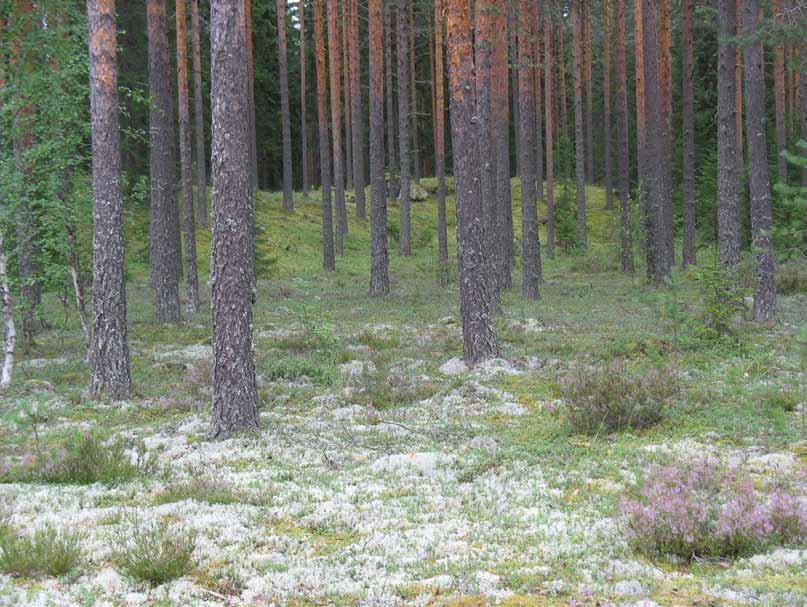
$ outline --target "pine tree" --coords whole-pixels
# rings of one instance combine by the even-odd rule
[[[777,163],[779,180],[786,184],[788,175],[787,161],[784,154],[787,144],[787,129],[785,99],[785,46],[781,42],[776,45],[774,52],[774,94],[775,122],[777,153]],[[775,25],[780,26],[784,22],[782,0],[773,0],[773,17]]]
[[[322,201],[321,207],[322,213],[324,271],[329,272],[335,271],[333,216],[331,201],[331,166],[330,145],[328,133],[327,98],[327,84],[323,14],[323,0],[314,0],[315,49],[316,67],[319,145]]]
[[[363,146],[364,134],[361,83],[361,50],[359,40],[359,9],[358,0],[348,0],[351,6],[349,23],[350,70],[351,106],[352,119],[351,123],[352,131],[350,135],[352,139],[353,165],[353,181],[355,193],[357,217],[362,219],[366,217],[365,185],[365,170]]]
[[[124,260],[123,201],[121,190],[121,167],[117,83],[117,60],[116,17],[114,0],[87,0],[87,12],[89,27],[90,92],[92,131],[93,217],[93,284],[92,288],[93,318],[90,352],[91,367],[90,392],[95,396],[106,396],[117,399],[127,397],[131,388],[130,360],[128,339]],[[4,303],[8,296],[4,288]]]
[[[339,20],[339,14],[337,0],[327,0],[328,30],[328,49],[330,88],[331,126],[333,149],[333,157],[334,203],[336,219],[336,254],[340,256],[344,254],[344,239],[348,232],[347,216],[345,202],[345,173],[343,161],[342,140],[341,78],[341,47],[338,24]]]
[[[288,211],[293,210],[293,176],[291,130],[291,120],[289,94],[287,49],[286,32],[286,0],[277,0],[276,6],[277,10],[280,91],[281,95],[281,118],[283,173],[283,207]]]
[[[613,210],[611,152],[611,140],[612,136],[611,125],[611,80],[610,67],[611,63],[610,50],[610,10],[608,0],[603,0],[603,123],[604,159],[606,210]]]
[[[408,0],[397,0],[396,22],[397,26],[397,61],[398,99],[399,155],[400,163],[399,174],[400,226],[399,249],[401,255],[407,256],[411,255],[411,226],[410,171],[410,99],[409,88],[410,84],[409,69],[409,15]]]
[[[630,180],[629,127],[626,64],[625,21],[624,0],[614,0],[615,45],[616,77],[617,81],[616,94],[616,114],[619,154],[619,181],[620,215],[621,267],[622,272],[626,274],[633,274],[635,270],[634,265],[630,203]]]
[[[685,267],[696,264],[697,254],[696,229],[695,152],[694,70],[693,27],[694,0],[682,0],[682,72],[683,88],[682,95],[683,117],[682,133],[683,141],[683,246],[682,265]]]
[[[508,38],[509,20],[507,7],[497,6],[494,11],[494,27],[495,35],[492,62],[493,77],[492,82],[492,115],[496,164],[495,186],[496,210],[496,243],[494,253],[494,264],[499,290],[512,288],[512,280],[510,252],[513,248],[512,204],[511,199],[510,129],[508,61]]]
[[[254,272],[252,209],[252,193],[249,170],[249,83],[247,67],[247,49],[244,4],[227,0],[211,0],[211,64],[212,127],[213,233],[211,271],[214,363],[213,368],[213,411],[209,435],[214,438],[225,437],[236,431],[257,429],[259,425],[258,405],[252,330],[252,308]]]
[[[449,268],[446,201],[445,160],[445,120],[444,75],[445,71],[443,53],[443,7],[442,0],[435,0],[434,11],[434,31],[435,75],[434,79],[435,101],[434,126],[434,146],[436,174],[438,183],[437,197],[438,207],[438,248],[439,276],[441,284],[447,285]]]
[[[577,218],[579,238],[581,247],[585,248],[587,244],[586,199],[586,159],[584,137],[583,92],[584,67],[582,58],[583,52],[582,46],[584,42],[579,2],[573,2],[571,13],[573,36],[573,64],[575,115],[575,156],[577,196]]]
[[[196,143],[195,149],[196,155],[197,195],[196,213],[199,226],[207,226],[208,221],[206,152],[205,135],[204,102],[202,88],[201,50],[200,33],[200,24],[198,0],[190,0],[193,61],[194,91],[194,127]]]
[[[554,64],[552,34],[552,22],[550,9],[546,7],[544,13],[544,73],[546,148],[546,170],[547,232],[547,254],[550,259],[554,258],[555,238],[555,213],[554,190],[554,132],[555,126],[553,97],[554,99]]]
[[[299,5],[298,13],[300,33],[299,45],[300,61],[300,105],[301,127],[300,135],[301,139],[301,156],[302,160],[301,165],[303,196],[304,201],[308,202],[310,186],[308,142],[308,127],[307,110],[308,102],[306,94],[307,88],[307,66],[306,43],[305,15],[306,11],[306,0],[300,0]]]

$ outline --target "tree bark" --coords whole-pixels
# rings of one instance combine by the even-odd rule
[[[591,13],[590,4],[591,0],[582,0],[582,10],[583,54],[583,78],[585,85],[585,121],[586,183],[595,183],[594,153],[593,144],[593,81],[592,58]]]
[[[562,136],[569,137],[567,96],[566,65],[565,40],[565,28],[562,20],[558,24],[558,33],[557,37],[558,43],[558,82],[560,106],[560,127],[562,132]]]
[[[14,357],[16,345],[16,333],[13,312],[13,303],[8,281],[7,260],[2,232],[0,235],[0,299],[2,299],[5,337],[4,350],[4,357],[2,369],[2,373],[0,376],[0,389],[8,388],[12,380]]]
[[[390,293],[388,244],[387,235],[387,199],[384,172],[384,52],[382,48],[384,33],[383,0],[368,0],[369,39],[370,103],[370,169],[371,191],[371,274],[369,295],[373,297],[385,296]]]
[[[341,0],[341,35],[342,69],[344,103],[343,108],[344,124],[345,158],[346,190],[353,190],[352,112],[350,73],[350,63],[351,59],[348,23],[349,15],[349,0]]]
[[[351,103],[352,123],[353,181],[355,191],[356,209],[357,218],[365,219],[366,215],[365,184],[365,171],[363,145],[364,135],[362,101],[361,80],[361,50],[359,40],[359,9],[358,0],[349,0],[351,6],[349,27],[350,31],[350,51],[351,55],[350,70]]]
[[[718,54],[718,235],[719,258],[722,265],[734,266],[740,262],[739,180],[737,172],[736,101],[736,81],[735,77],[736,59],[735,31],[736,23],[736,0],[718,0],[719,49]]]
[[[742,188],[745,170],[744,157],[743,128],[743,53],[741,47],[737,46],[735,66],[735,111],[737,148],[737,173],[740,184],[740,196],[742,196]],[[742,14],[743,0],[736,0],[735,19],[735,30],[738,41],[742,36]]]
[[[170,88],[166,8],[166,0],[147,0],[149,51],[149,86],[152,99],[149,112],[151,153],[150,158],[151,188],[150,217],[150,248],[151,280],[154,296],[156,322],[161,323],[177,323],[180,319],[179,281],[181,268],[179,213],[176,194],[173,106]]]
[[[483,239],[483,214],[479,170],[480,164],[478,142],[474,117],[477,109],[469,0],[449,0],[446,4],[450,90],[450,110],[457,198],[457,248],[460,282],[460,308],[463,327],[464,359],[470,364],[498,356],[498,346],[491,306],[492,294],[488,291],[489,283],[485,274]]]
[[[614,0],[615,40],[615,55],[617,79],[616,98],[617,125],[619,150],[619,181],[620,215],[621,267],[622,272],[626,274],[633,274],[635,270],[633,253],[630,196],[629,118],[628,99],[627,93],[625,25],[624,0]]]
[[[117,83],[117,64],[116,17],[114,0],[87,0],[89,31],[90,94],[92,129],[93,217],[93,266],[92,305],[93,317],[90,354],[91,364],[90,393],[96,396],[106,396],[116,399],[127,397],[131,388],[130,359],[128,345],[127,314],[124,269],[123,201],[121,190],[121,180]],[[7,286],[3,297],[5,305],[7,295]],[[10,333],[13,339],[13,324]]]
[[[611,75],[610,38],[610,10],[608,0],[603,0],[603,35],[604,39],[603,52],[603,123],[604,159],[606,210],[613,210],[611,153],[611,140],[612,136],[611,125]]]
[[[249,105],[248,109],[249,129],[249,153],[250,179],[251,187],[253,192],[257,191],[258,187],[257,139],[256,126],[256,116],[254,90],[254,68],[253,45],[253,30],[252,7],[253,0],[244,0],[246,48],[247,73],[248,81],[248,99]],[[251,209],[249,213],[254,213]]]
[[[434,132],[435,166],[438,185],[437,197],[438,207],[438,247],[439,279],[440,285],[447,285],[449,281],[449,268],[446,203],[445,158],[445,118],[444,77],[445,71],[443,49],[443,5],[442,0],[435,0],[434,8],[435,62],[434,82],[435,98]]]
[[[325,51],[323,4],[324,0],[314,0],[315,45],[317,90],[318,124],[322,202],[321,201],[323,236],[323,264],[325,272],[331,272],[335,270],[333,215],[331,200],[331,166],[330,145],[328,133],[327,86],[327,79],[325,63]]]
[[[752,43],[745,44],[744,54],[747,138],[751,197],[751,216],[753,245],[755,264],[754,319],[759,322],[766,322],[775,318],[776,310],[775,267],[771,234],[772,224],[771,192],[768,171],[767,138],[765,120],[765,101],[762,84],[764,76],[760,44],[755,42],[759,30],[758,15],[758,0],[744,0],[742,11],[743,32]]]
[[[347,217],[345,203],[344,166],[343,162],[342,141],[341,74],[340,62],[339,15],[337,0],[327,0],[328,28],[328,53],[330,77],[331,127],[333,147],[333,165],[334,197],[336,220],[336,253],[340,256],[344,254],[344,238],[348,232]]]
[[[683,88],[682,95],[683,117],[682,134],[683,140],[683,244],[682,267],[687,267],[696,264],[697,256],[695,169],[695,122],[694,99],[694,41],[693,36],[694,0],[682,0],[682,73]]]
[[[495,270],[499,290],[512,288],[511,264],[508,252],[513,248],[512,225],[512,213],[510,171],[509,81],[508,74],[508,10],[504,7],[497,7],[494,13],[494,29],[495,35],[492,62],[493,75],[492,114],[496,163],[495,187],[496,209],[496,221]]]
[[[185,264],[185,273],[187,300],[186,304],[188,313],[193,314],[199,309],[199,294],[196,249],[196,221],[193,202],[193,180],[191,154],[190,112],[189,104],[186,0],[176,0],[175,9],[177,48],[177,83],[181,180],[183,196],[183,221]]]
[[[387,158],[388,168],[391,174],[398,164],[397,152],[395,136],[395,126],[397,122],[395,118],[395,107],[393,87],[393,74],[395,70],[393,66],[393,54],[392,17],[395,5],[388,0],[384,5],[384,47],[383,51],[385,59],[386,100]]]
[[[519,0],[518,33],[519,99],[519,143],[521,194],[522,232],[522,260],[523,272],[522,295],[525,299],[540,299],[541,263],[538,228],[535,145],[535,96],[533,58],[534,31],[533,27],[536,22],[530,0]]]
[[[663,237],[664,255],[668,258],[667,263],[672,267],[675,263],[674,228],[672,201],[672,191],[673,187],[672,174],[672,154],[673,150],[672,129],[672,71],[671,24],[669,0],[659,0],[658,4],[659,72],[659,82],[662,105],[663,119],[661,123],[663,140],[661,149],[663,156],[663,192],[665,193],[663,202],[661,232]]]
[[[211,92],[212,101],[213,233],[211,270],[214,362],[213,369],[213,411],[209,435],[213,438],[223,438],[237,431],[258,429],[259,421],[252,330],[252,309],[254,265],[252,213],[252,191],[249,172],[249,83],[247,68],[247,49],[244,4],[225,0],[211,0],[211,23],[212,71]]]
[[[281,115],[283,174],[283,206],[288,212],[294,209],[293,197],[293,163],[292,156],[291,121],[288,76],[287,42],[286,29],[286,0],[277,0],[278,41],[279,53],[279,70],[281,101]]]
[[[582,63],[583,25],[582,27],[579,3],[573,1],[571,14],[573,33],[573,57],[575,116],[575,149],[577,216],[578,231],[581,248],[587,248],[586,197],[586,159],[584,138],[583,87],[584,67]]]
[[[544,74],[546,149],[546,181],[547,221],[547,255],[550,259],[554,259],[555,239],[555,212],[554,189],[554,105],[553,101],[554,95],[553,75],[554,67],[551,12],[547,6],[544,12]]]
[[[534,21],[532,28],[533,36],[533,82],[535,90],[534,98],[535,134],[535,162],[537,197],[536,210],[544,199],[544,174],[543,169],[544,163],[543,140],[542,97],[541,74],[541,58],[540,35],[542,21],[540,15],[539,5],[536,3],[532,10]]]
[[[664,217],[664,208],[666,197],[664,172],[665,172],[664,132],[663,99],[659,74],[659,56],[657,36],[658,20],[658,9],[654,0],[643,0],[643,35],[645,78],[646,133],[643,152],[645,157],[645,177],[649,228],[648,264],[654,284],[661,285],[669,278],[671,271],[670,259],[665,250]]]
[[[399,251],[401,255],[407,256],[411,255],[411,215],[410,182],[410,100],[409,87],[410,83],[409,70],[409,15],[408,0],[397,0],[397,59],[399,147],[400,167],[399,171],[400,229]]]
[[[785,99],[785,45],[779,42],[774,49],[774,92],[775,122],[777,153],[777,163],[779,180],[783,183],[787,183],[788,173],[787,161],[784,155],[787,144],[787,129]],[[773,0],[773,16],[775,25],[780,26],[784,23],[782,0]]]
[[[419,183],[421,176],[418,124],[417,89],[417,62],[415,41],[417,33],[417,27],[414,9],[415,4],[414,0],[408,0],[409,8],[409,37],[408,41],[409,49],[410,102],[411,118],[412,158],[414,169],[414,180]]]
[[[301,152],[302,160],[301,167],[302,177],[303,199],[307,202],[309,197],[310,183],[309,172],[308,131],[307,108],[308,103],[306,91],[307,89],[307,70],[306,41],[305,16],[306,4],[306,0],[300,0],[299,5],[300,40],[299,44],[300,50],[300,102],[301,124]]]
[[[197,221],[200,226],[206,227],[208,223],[207,194],[207,181],[204,106],[202,83],[200,25],[198,0],[190,0],[192,39],[194,90],[194,125],[196,144],[195,148],[196,152],[197,198],[196,210]]]

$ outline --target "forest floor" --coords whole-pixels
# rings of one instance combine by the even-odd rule
[[[616,213],[605,213],[602,191],[590,189],[591,252],[545,261],[541,301],[524,302],[516,290],[505,294],[498,328],[503,358],[473,370],[464,369],[456,287],[437,286],[435,200],[414,203],[413,258],[400,258],[391,240],[392,295],[379,301],[368,298],[368,222],[352,219],[345,252],[332,276],[321,274],[319,206],[298,199],[295,213],[282,212],[277,195],[260,194],[257,209],[260,286],[254,324],[262,426],[258,433],[212,443],[205,438],[209,418],[211,341],[209,305],[175,328],[153,325],[143,246],[133,229],[128,248],[130,334],[135,394],[120,403],[93,402],[85,397],[88,372],[74,311],[66,314],[55,299],[47,304],[54,328],[38,336],[35,348],[18,359],[14,386],[0,398],[0,460],[9,465],[79,433],[100,432],[105,439],[122,440],[150,465],[129,481],[85,485],[26,482],[0,483],[0,512],[14,529],[27,531],[48,524],[81,532],[81,563],[61,578],[0,575],[0,605],[167,605],[412,606],[757,605],[790,607],[807,604],[807,546],[780,548],[746,558],[685,563],[643,556],[628,542],[617,505],[651,463],[711,454],[765,478],[804,473],[807,462],[803,408],[781,405],[803,389],[807,354],[796,329],[807,325],[807,294],[780,298],[781,323],[759,328],[738,319],[736,339],[692,345],[682,315],[695,319],[700,307],[698,284],[684,275],[676,278],[673,288],[661,293],[617,272]],[[651,430],[585,437],[570,431],[559,389],[560,377],[580,365],[606,365],[617,357],[636,372],[658,363],[674,367],[683,387],[663,421]],[[153,587],[122,574],[115,558],[121,544],[136,536],[138,525],[158,520],[186,531],[195,542],[192,568],[180,579]],[[210,234],[199,232],[201,276],[207,276]],[[390,218],[397,225],[398,207],[391,205]]]

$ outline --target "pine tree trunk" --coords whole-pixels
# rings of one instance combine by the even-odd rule
[[[449,267],[446,206],[445,157],[445,118],[444,77],[445,71],[443,49],[444,49],[443,32],[442,0],[435,0],[434,14],[435,56],[435,74],[434,81],[435,99],[434,132],[435,165],[438,184],[437,196],[438,200],[438,243],[439,279],[441,286],[449,283]]]
[[[533,9],[534,21],[532,29],[533,33],[533,80],[535,91],[534,97],[535,133],[535,155],[536,182],[538,207],[544,199],[544,175],[543,168],[544,164],[543,139],[542,98],[541,73],[541,49],[540,45],[541,19],[537,2]]]
[[[247,68],[247,51],[244,4],[225,0],[211,0],[211,95],[212,101],[213,233],[211,270],[214,362],[213,369],[213,411],[209,435],[213,438],[223,438],[237,431],[257,429],[259,425],[258,405],[252,331],[252,309],[254,266],[252,211],[252,194],[249,171],[249,82]]]
[[[737,143],[736,147],[737,153],[737,173],[740,184],[740,196],[742,196],[743,184],[745,173],[744,154],[743,131],[743,55],[742,48],[737,46],[735,66],[735,105],[736,135]],[[742,36],[742,14],[743,0],[736,0],[735,17],[735,30],[738,41]]]
[[[535,146],[535,96],[533,58],[535,32],[532,28],[536,22],[530,0],[519,0],[518,30],[519,102],[519,143],[521,194],[522,232],[522,256],[523,274],[522,297],[534,300],[540,297],[539,286],[541,279],[541,266],[538,227]]]
[[[659,70],[659,82],[663,113],[662,128],[663,139],[661,149],[663,156],[663,184],[664,198],[662,210],[662,222],[661,229],[664,247],[663,252],[668,260],[664,263],[674,267],[675,261],[674,230],[672,200],[673,183],[672,178],[672,153],[673,149],[672,130],[672,87],[671,22],[669,6],[669,0],[659,0],[658,4]]]
[[[513,249],[510,157],[509,92],[508,63],[508,10],[504,7],[497,7],[494,13],[494,29],[493,74],[492,115],[494,134],[494,153],[496,157],[495,193],[496,203],[496,224],[495,269],[499,290],[512,288],[512,277],[509,251]]]
[[[560,108],[560,126],[563,137],[569,137],[567,94],[568,93],[566,77],[565,29],[562,20],[558,25],[558,33],[557,37],[558,43],[558,81]]]
[[[179,214],[176,193],[173,106],[170,85],[166,9],[166,0],[147,0],[149,51],[149,85],[152,101],[150,108],[150,141],[151,151],[150,258],[152,287],[154,292],[155,316],[158,323],[174,323],[180,320],[179,282],[181,267]]]
[[[339,35],[339,14],[337,0],[327,0],[328,30],[328,50],[330,85],[331,119],[331,127],[333,147],[333,164],[334,200],[336,219],[336,253],[340,256],[344,254],[344,238],[348,232],[348,228],[345,201],[344,169],[342,145],[341,73],[341,55]]]
[[[196,249],[195,215],[193,201],[193,177],[192,173],[188,70],[186,0],[176,0],[175,8],[177,47],[177,82],[181,180],[183,197],[183,232],[184,240],[186,292],[187,296],[186,306],[189,313],[194,315],[199,307],[199,294]]]
[[[326,51],[324,33],[323,0],[314,0],[315,45],[318,113],[318,125],[322,202],[321,202],[323,234],[323,267],[326,272],[335,271],[333,216],[331,197],[331,166],[330,145],[328,133],[327,86],[327,79],[325,63]]]
[[[10,385],[12,380],[14,357],[16,345],[16,332],[13,311],[13,303],[8,279],[7,262],[7,257],[5,251],[5,245],[1,231],[0,233],[0,298],[2,301],[4,324],[5,339],[4,346],[4,356],[2,370],[0,377],[0,389],[6,388]]]
[[[352,132],[353,172],[353,180],[356,204],[356,216],[362,219],[366,218],[365,184],[365,171],[363,145],[364,135],[361,85],[361,50],[359,40],[359,7],[358,0],[349,0],[351,7],[349,28],[350,52],[351,56],[350,69],[351,104],[352,122]]]
[[[642,243],[646,259],[650,260],[650,229],[645,182],[645,156],[644,151],[646,126],[645,101],[645,83],[643,19],[643,0],[635,0],[634,31],[635,86],[636,120],[637,164],[638,182],[637,193],[640,210],[643,242]],[[649,264],[646,269],[648,278],[652,277],[652,269]]]
[[[305,22],[306,0],[300,0],[298,13],[300,28],[299,52],[300,54],[300,103],[301,125],[301,152],[302,160],[301,164],[303,197],[304,201],[308,201],[310,188],[309,165],[308,140],[308,130],[307,109],[308,101],[306,92],[307,88],[307,72],[306,35]]]
[[[341,26],[342,72],[344,99],[343,111],[344,119],[345,162],[346,184],[346,190],[353,190],[353,169],[352,130],[350,68],[349,34],[348,25],[349,0],[341,0]]]
[[[718,54],[718,234],[719,259],[721,263],[730,266],[738,264],[740,260],[739,184],[739,177],[737,173],[736,100],[736,47],[734,39],[736,23],[736,0],[718,0],[719,49]]]
[[[369,127],[370,133],[371,226],[371,277],[369,295],[375,297],[384,296],[390,293],[388,244],[387,235],[387,201],[384,171],[384,52],[382,48],[384,35],[383,0],[368,0],[370,93],[369,97],[370,111]]]
[[[608,0],[603,0],[603,36],[604,40],[603,53],[603,121],[604,161],[606,210],[613,210],[612,182],[611,149],[612,128],[611,121],[611,80],[610,33],[609,29],[610,11]]]
[[[508,3],[508,7],[509,51],[510,70],[511,80],[511,98],[514,120],[514,139],[516,170],[517,175],[520,175],[519,158],[519,137],[518,132],[520,124],[518,94],[519,89],[518,78],[518,44],[517,37],[518,21],[517,12],[518,0],[510,0]],[[515,252],[514,245],[508,248],[508,259],[511,270],[515,263]],[[512,227],[512,210],[507,219],[508,225]],[[511,240],[514,240],[515,234],[511,229]]]
[[[617,84],[616,93],[616,105],[619,154],[620,231],[621,251],[621,271],[626,274],[633,274],[635,270],[633,253],[630,196],[629,116],[627,88],[626,49],[625,37],[626,31],[625,21],[624,0],[614,0],[615,40],[615,53]]]
[[[775,122],[777,153],[777,163],[779,180],[783,183],[787,183],[788,173],[787,161],[784,154],[787,144],[787,129],[785,99],[785,45],[779,42],[774,49],[774,92]],[[775,25],[780,27],[784,23],[782,0],[773,0],[773,16]]]
[[[591,0],[582,0],[583,54],[583,80],[585,84],[585,121],[586,183],[595,183],[594,155],[593,142],[593,81],[592,58],[591,13],[590,4]]]
[[[291,121],[288,76],[287,44],[286,27],[286,0],[277,0],[278,39],[279,55],[279,70],[281,101],[281,109],[283,192],[283,207],[288,211],[293,210],[293,163],[292,156]]]
[[[409,87],[410,83],[409,70],[409,15],[408,0],[397,0],[397,48],[398,114],[400,167],[399,171],[400,229],[399,251],[401,255],[407,256],[411,255],[411,210],[410,187],[410,103]]]
[[[383,51],[385,60],[386,104],[387,165],[390,172],[390,179],[394,179],[392,173],[396,171],[398,163],[395,133],[395,126],[397,122],[395,118],[395,107],[393,85],[393,74],[395,70],[393,63],[393,54],[392,17],[394,10],[394,2],[386,1],[384,5],[384,47]]]
[[[450,78],[450,111],[457,198],[457,248],[460,282],[460,308],[463,327],[464,359],[471,364],[498,356],[498,348],[491,306],[492,295],[487,289],[489,285],[485,274],[483,218],[479,169],[480,163],[477,132],[474,122],[477,109],[469,0],[448,0],[446,6],[449,74]]]
[[[664,173],[665,169],[664,133],[663,98],[659,73],[659,56],[657,34],[658,22],[658,8],[655,4],[655,0],[643,0],[643,29],[646,125],[646,133],[644,149],[645,161],[645,177],[648,213],[650,228],[648,235],[649,241],[649,255],[648,264],[652,272],[651,278],[657,286],[661,285],[669,278],[671,271],[670,257],[665,253],[664,210],[666,197]]]
[[[776,311],[775,267],[771,234],[772,222],[771,192],[768,171],[767,138],[765,120],[765,101],[762,84],[764,76],[760,44],[747,44],[744,49],[746,116],[751,203],[751,214],[753,245],[755,264],[754,319],[759,322],[766,322],[774,319]],[[743,31],[749,40],[755,40],[759,30],[758,15],[758,0],[744,0],[742,11]]]
[[[580,246],[586,249],[587,245],[586,202],[586,159],[584,137],[583,95],[583,86],[584,68],[582,61],[583,27],[581,21],[580,8],[577,2],[573,2],[571,15],[573,31],[573,57],[575,116],[575,156],[577,196],[577,221]]]
[[[198,0],[190,0],[193,61],[194,93],[194,119],[197,187],[196,221],[201,226],[206,227],[208,223],[207,192],[207,170],[206,165],[207,159],[205,137],[204,104],[202,82],[200,25]]]
[[[420,156],[418,128],[417,87],[417,63],[415,39],[417,34],[417,27],[414,9],[415,0],[408,0],[409,8],[409,53],[410,99],[411,121],[412,153],[412,157],[414,169],[414,180],[419,183],[421,177]]]
[[[555,129],[554,110],[554,87],[553,78],[554,66],[551,12],[547,6],[544,15],[544,74],[546,149],[546,191],[547,211],[547,255],[550,259],[554,259],[555,239],[555,212],[554,189],[554,133]]]
[[[253,193],[258,190],[258,172],[257,149],[256,116],[254,90],[254,66],[253,43],[253,29],[252,8],[253,0],[244,0],[245,21],[246,51],[248,86],[248,99],[249,105],[248,109],[249,131],[249,153],[250,181]]]
[[[492,297],[491,305],[498,311],[499,307],[498,281],[495,275],[496,228],[497,223],[496,192],[496,177],[497,173],[492,117],[492,57],[494,41],[495,7],[491,0],[476,0],[475,64],[476,68],[477,122],[478,145],[480,162],[480,179],[483,225],[483,257],[485,264],[486,278],[489,282],[488,288]]]
[[[87,0],[89,35],[90,89],[92,133],[93,209],[93,269],[92,306],[93,316],[90,353],[91,365],[90,393],[96,396],[106,396],[117,399],[127,397],[131,388],[130,359],[128,345],[127,314],[124,269],[123,201],[121,190],[121,179],[117,82],[117,64],[116,17],[114,0]],[[3,298],[6,304],[7,286]]]
[[[694,41],[693,36],[694,0],[682,0],[682,70],[683,90],[682,95],[683,117],[683,186],[683,247],[682,266],[687,267],[696,264],[697,256],[695,169],[695,123],[694,100]]]

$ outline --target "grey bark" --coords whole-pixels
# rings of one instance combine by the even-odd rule
[[[344,238],[348,232],[348,228],[345,201],[345,173],[343,160],[342,141],[341,81],[340,56],[339,15],[337,0],[327,0],[328,29],[328,51],[330,84],[331,126],[333,149],[332,158],[333,166],[334,201],[336,220],[336,253],[341,256],[344,252]]]
[[[294,209],[293,197],[293,169],[291,131],[291,120],[289,94],[286,24],[286,0],[277,0],[278,39],[279,55],[279,70],[281,101],[281,116],[283,172],[283,206],[288,212]]]
[[[356,202],[356,216],[362,219],[366,217],[364,148],[363,149],[364,133],[361,81],[361,50],[359,40],[359,9],[358,0],[349,0],[351,5],[350,24],[350,75],[352,130],[353,172],[353,179]]]
[[[300,26],[300,100],[301,126],[301,151],[302,161],[301,165],[303,196],[304,201],[308,201],[310,185],[309,170],[308,137],[307,111],[308,101],[306,94],[307,86],[307,60],[306,51],[305,8],[306,0],[300,0],[298,13]]]
[[[581,17],[578,2],[573,2],[572,7],[573,51],[573,67],[575,111],[575,156],[577,215],[578,232],[581,247],[587,248],[586,193],[586,158],[584,136],[583,96],[583,84],[582,47],[583,41]]]
[[[211,271],[214,363],[213,368],[213,411],[209,435],[213,438],[223,438],[237,431],[257,429],[259,425],[257,388],[255,372],[252,329],[252,309],[254,265],[252,216],[251,212],[252,196],[249,169],[249,106],[244,7],[242,3],[225,0],[211,0],[212,96],[213,235]]]
[[[321,201],[323,236],[323,263],[325,272],[331,272],[335,270],[335,255],[333,221],[333,215],[331,199],[331,161],[328,131],[327,102],[327,79],[325,63],[325,47],[322,0],[314,0],[315,44],[318,120],[321,186]]]
[[[616,115],[619,150],[619,181],[620,215],[621,266],[622,273],[631,274],[635,272],[633,253],[630,196],[629,120],[628,100],[627,95],[626,61],[624,0],[615,0],[614,5],[615,35],[615,55],[617,78],[616,101]]]
[[[693,82],[694,78],[693,25],[694,0],[682,0],[682,69],[683,91],[682,95],[683,119],[683,241],[682,267],[696,264],[697,259],[696,224],[695,161],[695,134],[694,89]]]
[[[400,208],[400,237],[399,244],[400,254],[406,256],[411,255],[411,214],[410,181],[411,162],[410,153],[410,96],[409,89],[410,85],[409,68],[409,13],[408,0],[397,0],[397,54],[398,98],[399,156],[400,160],[399,177],[400,188],[399,192]]]
[[[196,206],[197,222],[202,226],[206,227],[208,223],[207,192],[207,174],[206,163],[207,157],[205,139],[204,103],[202,87],[201,51],[199,12],[198,0],[190,0],[192,24],[193,72],[194,78],[194,125],[196,144],[197,203]]]

